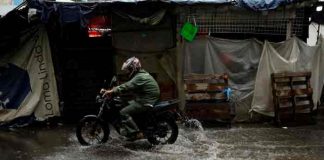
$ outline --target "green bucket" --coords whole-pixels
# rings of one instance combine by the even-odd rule
[[[187,40],[191,42],[194,38],[196,35],[198,31],[198,27],[191,24],[192,23],[186,22],[182,28],[181,31],[180,35],[186,39]]]

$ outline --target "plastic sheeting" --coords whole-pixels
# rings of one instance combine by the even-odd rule
[[[41,17],[41,20],[46,23],[50,18],[53,13],[57,12],[59,15],[59,19],[62,25],[73,22],[80,22],[81,26],[85,27],[87,23],[87,19],[93,12],[97,5],[98,4],[94,4],[88,5],[78,3],[76,4],[70,3],[72,4],[56,3],[45,3],[44,1],[34,0],[30,0],[28,5],[32,8],[36,8]]]
[[[169,3],[173,2],[174,3],[182,3],[186,4],[199,3],[213,3],[218,4],[229,3],[233,1],[234,0],[161,0],[161,2],[165,2]],[[90,3],[113,3],[118,2],[131,3],[135,3],[149,1],[147,0],[89,0]],[[65,0],[67,1],[61,0],[59,1],[62,2],[71,2],[71,0]],[[81,2],[87,2],[87,0],[85,0]],[[35,1],[40,1],[38,0],[32,0]]]
[[[140,19],[137,17],[130,18],[131,15],[125,16],[116,11],[112,16],[112,22],[113,20],[112,27],[113,32],[112,35],[112,43],[113,47],[120,50],[138,52],[157,52],[164,51],[171,48],[175,47],[175,35],[172,22],[172,18],[170,14],[165,14],[166,10],[163,9],[152,14],[152,16]],[[150,24],[140,23],[140,21],[146,22]],[[154,19],[156,20],[149,20]],[[137,21],[134,20],[137,19]]]
[[[60,115],[58,103],[58,96],[51,53],[47,34],[44,27],[37,27],[33,29],[30,29],[30,32],[24,36],[20,38],[21,44],[17,44],[15,49],[0,55],[0,123],[4,122],[8,122],[17,118],[34,116],[37,120],[41,121],[51,117]]]
[[[233,90],[233,94],[230,101],[236,105],[236,114],[235,121],[246,121],[249,117],[248,111],[250,109],[254,86],[254,82],[257,71],[262,50],[262,43],[261,43],[254,39],[242,40],[231,40],[208,37],[201,37],[190,43],[186,42],[184,45],[184,74],[196,73],[200,74],[229,73],[229,84]]]
[[[71,3],[44,2],[46,1],[38,0],[29,0],[28,6],[29,4],[30,8],[36,8],[41,16],[41,20],[44,22],[48,22],[49,19],[51,15],[55,12],[57,12],[60,16],[60,20],[61,24],[65,24],[67,23],[80,21],[81,26],[85,27],[87,23],[87,17],[91,15],[98,5],[99,6],[101,2],[103,5],[106,3],[122,2],[129,3],[133,3],[144,2],[147,0],[120,0],[94,1],[83,3],[74,3],[70,1],[69,2]],[[228,3],[232,1],[230,0],[162,0],[162,2],[175,3],[191,4],[198,3],[212,3],[219,4]],[[141,21],[136,19],[136,18],[137,17],[129,17],[136,21]]]
[[[97,1],[92,1],[88,3],[67,3],[47,2],[39,0],[28,0],[30,8],[34,8],[38,9],[38,13],[41,15],[41,19],[43,22],[47,22],[52,14],[56,11],[60,16],[60,20],[62,24],[80,21],[81,26],[85,27],[87,23],[87,17],[91,15],[98,5],[99,6],[101,2],[103,6],[106,3],[122,2],[133,3],[143,2],[142,1],[128,0],[119,0],[101,1],[95,2]],[[162,2],[176,3],[185,4],[197,4],[201,3],[212,4],[235,4],[238,6],[247,8],[258,11],[274,9],[278,7],[279,5],[284,4],[288,4],[293,2],[296,0],[162,0]],[[135,21],[140,21],[135,19],[134,18],[136,17],[132,17]]]
[[[207,37],[201,37],[190,43],[185,41],[183,49],[184,74],[195,73],[207,74],[220,73],[229,73],[229,84],[234,91],[230,101],[235,104],[236,112],[235,121],[246,121],[250,120],[250,110],[269,116],[273,116],[272,92],[270,75],[275,72],[288,71],[294,72],[303,71],[312,71],[311,84],[313,91],[313,100],[315,105],[319,102],[324,82],[324,75],[321,71],[324,67],[324,40],[322,37],[317,46],[312,47],[297,38],[293,38],[287,41],[279,43],[271,43],[267,41],[263,44],[254,39],[244,40],[230,40]]]
[[[218,4],[229,3],[233,1],[231,0],[162,0],[163,2],[167,2],[182,3],[187,4],[202,3],[213,3]]]
[[[244,40],[233,40],[221,39],[209,37],[206,37],[195,40],[193,43],[185,43],[184,60],[184,74],[196,73],[201,74],[228,73],[230,78],[229,83],[234,89],[241,90],[249,90],[253,89],[254,85],[254,79],[257,69],[262,48],[262,44],[254,39]]]
[[[248,8],[257,11],[261,11],[274,9],[281,5],[282,4],[288,4],[293,2],[296,0],[236,0],[238,6]]]
[[[273,107],[271,81],[270,75],[273,73],[288,71],[289,72],[295,72],[310,71],[312,72],[311,81],[311,86],[313,89],[313,100],[315,105],[314,108],[316,108],[317,101],[319,102],[322,91],[324,80],[323,67],[324,69],[324,42],[322,37],[317,46],[309,46],[302,41],[296,38],[293,38],[289,40],[281,43],[271,43],[266,41],[264,45],[262,55],[260,59],[260,64],[258,68],[258,72],[256,78],[254,96],[252,103],[252,110],[262,114],[270,116],[274,116]]]

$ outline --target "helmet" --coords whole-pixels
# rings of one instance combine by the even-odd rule
[[[128,59],[123,63],[121,70],[126,71],[128,71],[130,74],[130,76],[134,73],[140,70],[141,68],[141,64],[138,58],[134,57],[132,57]]]

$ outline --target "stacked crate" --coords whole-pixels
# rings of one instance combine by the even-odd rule
[[[231,108],[229,104],[229,99],[224,91],[228,86],[228,74],[190,74],[184,76],[185,87],[186,97],[186,106],[185,110],[188,117],[195,118],[199,120],[206,121],[220,120],[228,122],[232,117]]]
[[[284,114],[287,115],[291,115],[291,118],[295,120],[296,113],[312,113],[314,105],[312,98],[313,91],[310,84],[311,72],[286,72],[282,73],[271,73],[272,89],[274,106],[275,118],[275,123],[279,125],[281,122],[280,116]]]

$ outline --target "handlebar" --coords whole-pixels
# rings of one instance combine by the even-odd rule
[[[122,103],[121,97],[117,96],[103,97],[102,94],[98,94],[96,97],[96,102],[101,103],[105,101],[106,100],[112,100],[119,103]]]

